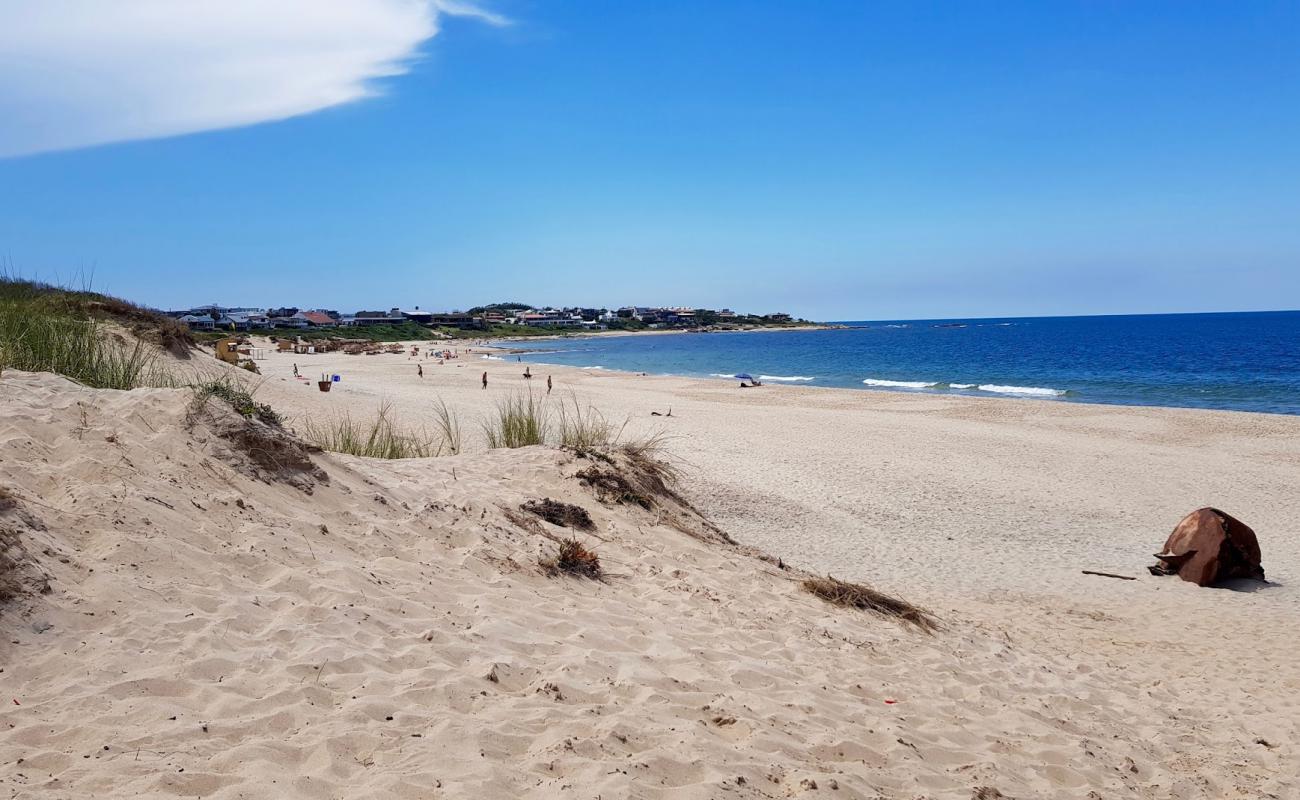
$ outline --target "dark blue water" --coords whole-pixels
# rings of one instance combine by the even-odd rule
[[[707,377],[749,372],[764,382],[994,397],[1032,397],[1059,401],[1205,408],[1300,414],[1300,312],[1241,313],[1000,319],[851,322],[849,330],[775,331],[559,339],[515,345],[551,351],[532,355],[530,360],[583,367]]]

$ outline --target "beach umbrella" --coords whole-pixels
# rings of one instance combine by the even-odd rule
[[[754,378],[750,374],[746,373],[740,373],[733,376],[733,377],[741,380],[754,381]]]

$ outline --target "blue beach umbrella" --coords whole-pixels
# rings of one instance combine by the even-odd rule
[[[733,376],[735,378],[742,380],[754,381],[754,378],[750,374],[746,373],[740,373]]]

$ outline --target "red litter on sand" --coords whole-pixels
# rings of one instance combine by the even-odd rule
[[[893,699],[886,699],[885,698],[884,703],[888,705],[892,705],[897,703],[897,701]]]

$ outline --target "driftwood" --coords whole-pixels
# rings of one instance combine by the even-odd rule
[[[1092,575],[1119,579],[1124,580],[1137,580],[1136,577],[1089,570],[1084,569],[1081,573],[1088,575]]]

